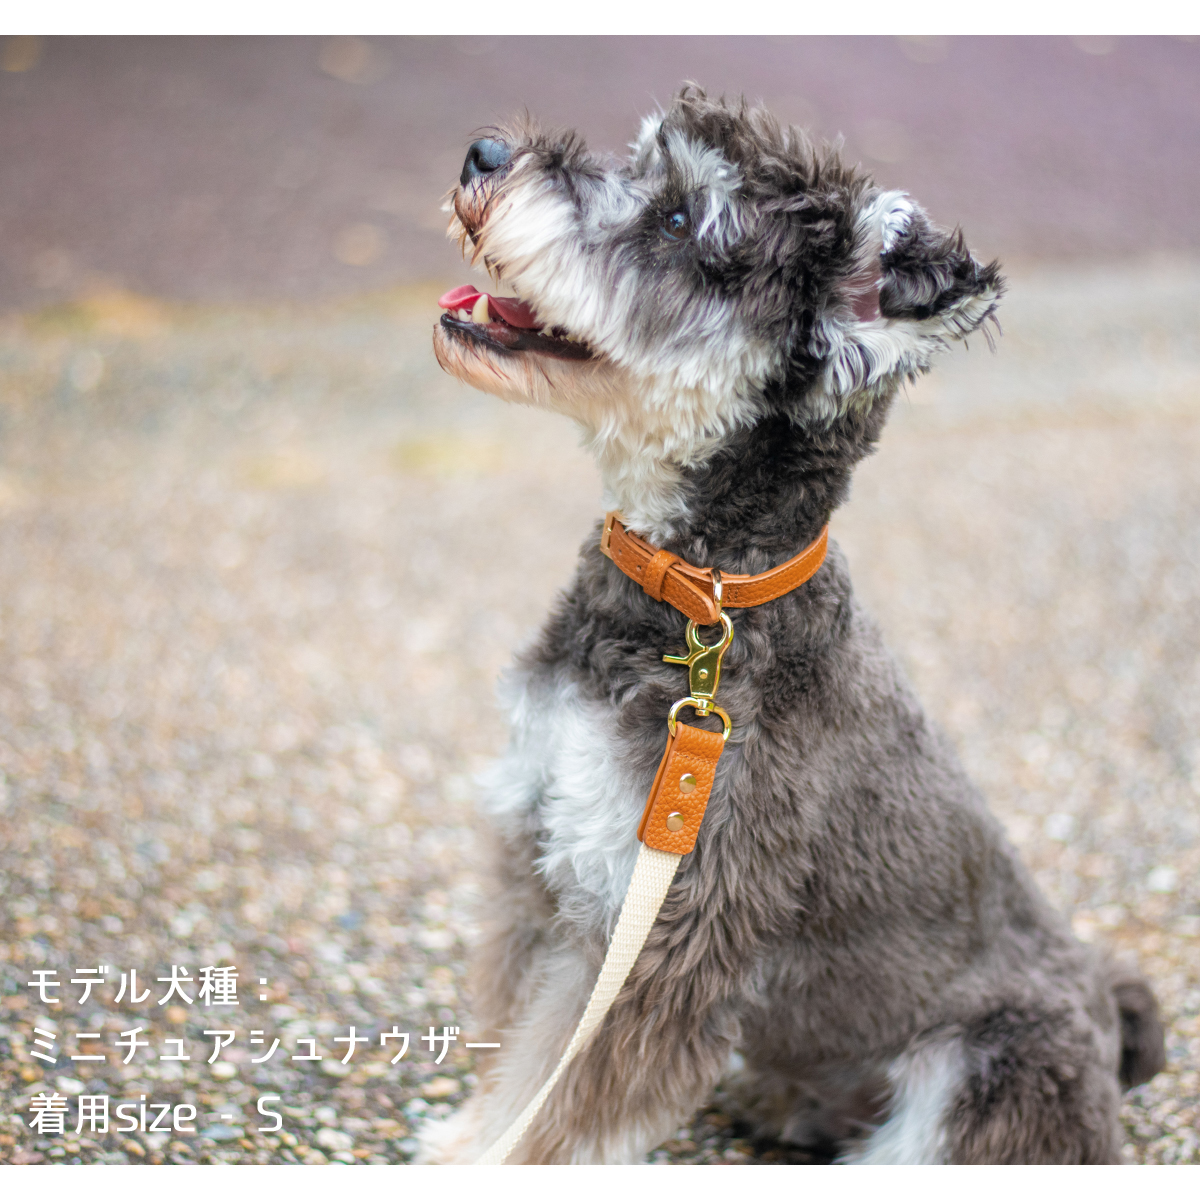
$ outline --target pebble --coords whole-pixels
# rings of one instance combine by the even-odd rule
[[[325,1127],[320,1130],[315,1139],[318,1146],[325,1150],[336,1151],[348,1151],[354,1146],[354,1139],[348,1134],[333,1128]]]

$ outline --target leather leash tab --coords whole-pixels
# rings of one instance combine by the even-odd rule
[[[636,582],[654,599],[666,601],[699,625],[714,624],[719,618],[721,609],[753,607],[777,598],[797,588],[813,576],[823,563],[827,551],[828,525],[812,543],[791,559],[768,571],[755,575],[722,574],[723,593],[720,605],[715,600],[711,570],[692,566],[668,552],[653,546],[626,529],[615,511],[606,514],[600,549],[624,573]]]
[[[652,849],[682,855],[692,852],[711,793],[717,764],[725,743],[724,735],[687,725],[680,721],[669,738],[645,807],[637,833],[639,840]]]

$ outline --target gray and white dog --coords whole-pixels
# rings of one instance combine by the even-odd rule
[[[732,1086],[757,1134],[869,1163],[1101,1163],[1118,1161],[1120,1089],[1149,1079],[1163,1064],[1162,1034],[1150,989],[1078,942],[1044,899],[854,598],[843,556],[833,544],[823,568],[800,589],[736,614],[720,700],[735,722],[694,851],[684,859],[644,950],[604,1025],[560,1081],[512,1162],[637,1162],[702,1104],[737,1051],[743,1063]],[[546,134],[526,120],[472,144],[453,201],[452,231],[516,298],[450,292],[434,346],[442,367],[481,390],[573,417],[595,455],[611,502],[632,531],[694,564],[736,573],[762,573],[811,542],[846,496],[853,466],[875,447],[897,386],[992,317],[1004,286],[995,263],[983,265],[902,193],[885,190],[761,108],[715,100],[688,85],[665,114],[645,121],[628,160],[591,155],[575,134]],[[682,647],[684,618],[648,596],[599,552],[599,531],[584,544],[576,577],[507,680],[512,746],[490,780],[485,807],[497,849],[493,924],[475,966],[476,1017],[504,1044],[477,1092],[451,1120],[426,1132],[426,1160],[472,1161],[499,1136],[549,1075],[584,1008],[639,850],[635,830],[665,742],[665,713],[686,690],[683,673],[661,657]]]

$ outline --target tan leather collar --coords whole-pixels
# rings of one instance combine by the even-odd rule
[[[760,605],[794,590],[813,576],[823,563],[827,548],[828,526],[824,527],[816,540],[790,560],[766,572],[755,575],[721,574],[722,592],[720,608],[716,601],[712,571],[690,565],[669,552],[655,547],[625,529],[616,511],[607,513],[601,539],[600,550],[655,600],[667,602],[699,625],[712,624],[719,620],[721,608],[745,608]]]

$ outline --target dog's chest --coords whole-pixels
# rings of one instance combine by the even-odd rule
[[[618,909],[630,879],[637,853],[636,830],[650,780],[626,765],[627,754],[612,732],[617,726],[615,709],[605,702],[583,698],[574,681],[513,673],[503,689],[510,708],[512,735],[507,754],[484,776],[484,809],[503,832],[532,832],[539,848],[537,868],[563,905],[590,910],[603,919]]]

